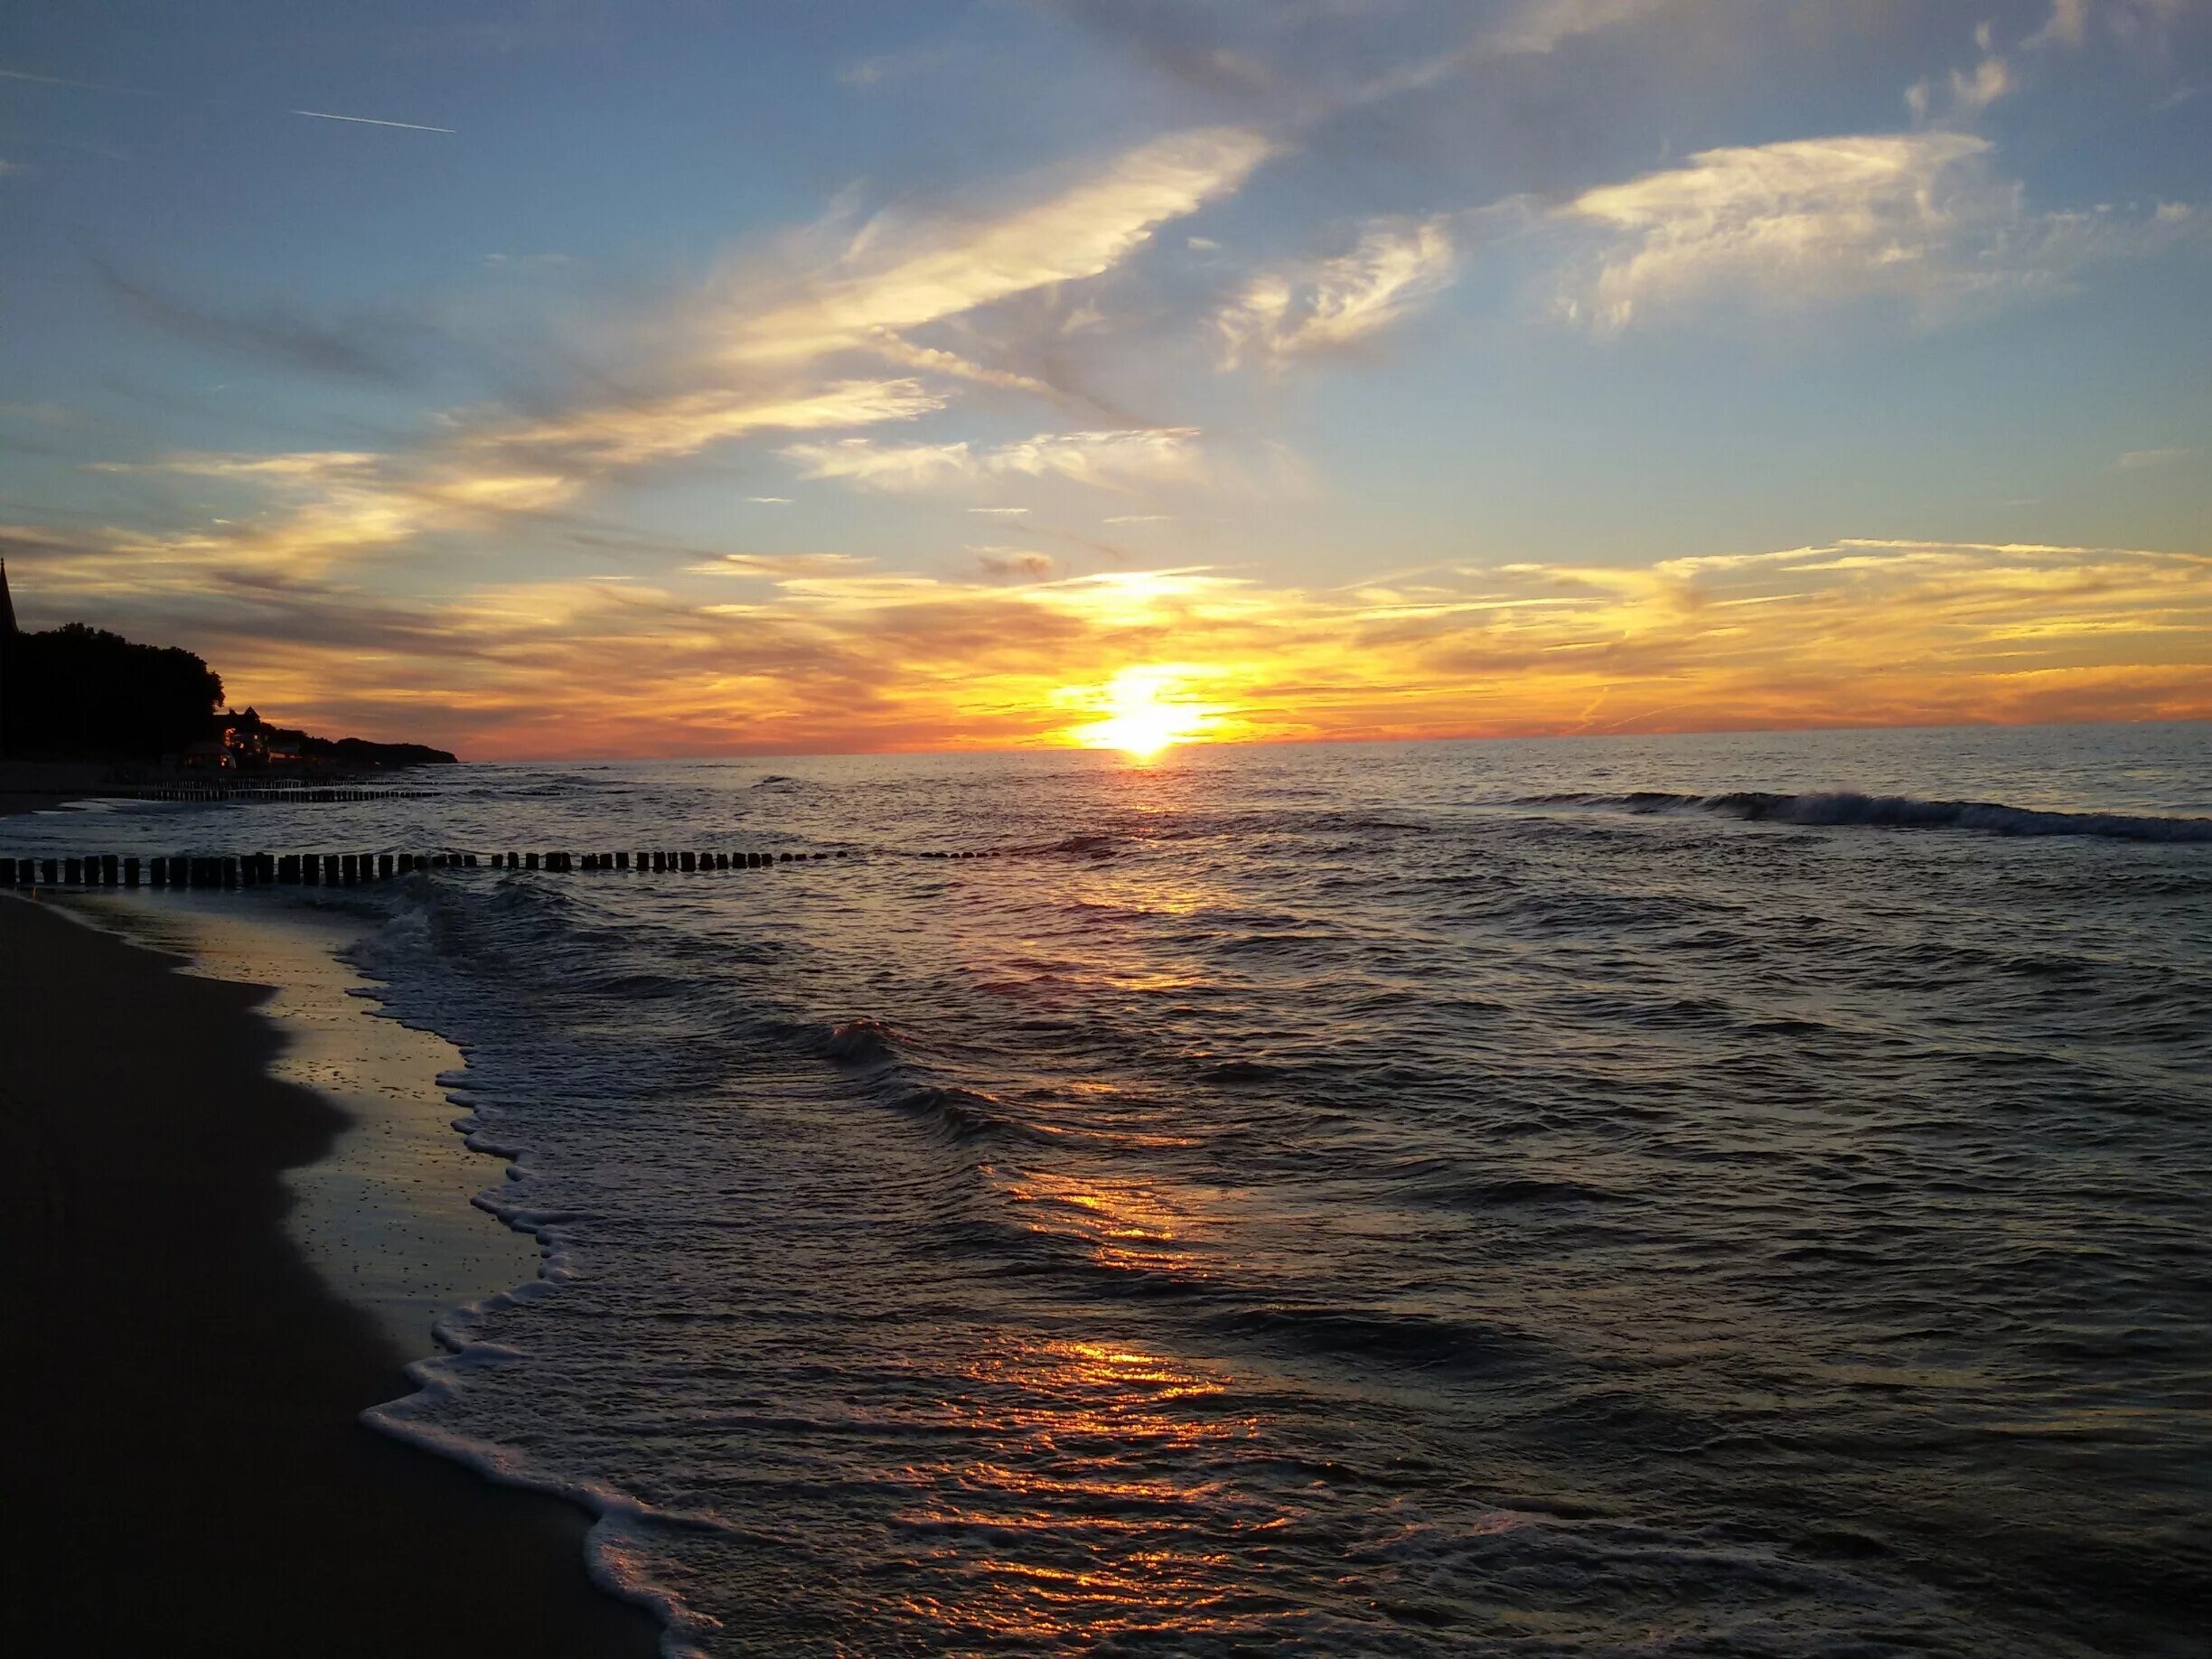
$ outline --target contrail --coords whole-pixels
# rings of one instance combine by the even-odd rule
[[[208,98],[119,85],[51,76],[0,68],[0,80],[94,90],[122,95],[192,102],[211,108],[239,108],[231,100]],[[456,136],[456,129],[433,126],[293,108],[287,112],[295,116],[400,129]]]
[[[137,96],[160,96],[135,89],[110,84],[61,78],[10,70],[0,69],[0,79]]]
[[[455,135],[457,130],[445,127],[294,108],[290,113],[303,117],[424,132]]]

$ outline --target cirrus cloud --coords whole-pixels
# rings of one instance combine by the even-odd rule
[[[2089,262],[2144,251],[2171,239],[2193,216],[2187,209],[2165,206],[2153,212],[2030,212],[2020,185],[1995,173],[1990,141],[1961,131],[1921,131],[1794,141],[1701,152],[1682,165],[1585,192],[1555,211],[1556,221],[1595,237],[1596,249],[1570,268],[1557,303],[1565,316],[1602,334],[1687,314],[1715,302],[1782,312],[1860,300],[1889,300],[1926,323],[2030,293],[2065,291]]]
[[[1214,320],[1223,342],[1223,368],[1255,360],[1278,367],[1292,358],[1347,346],[1391,328],[1449,285],[1457,267],[1449,219],[1440,215],[1419,220],[1380,219],[1366,222],[1351,249],[1334,257],[1295,263],[1255,276]]]
[[[964,441],[935,445],[883,445],[863,437],[789,445],[781,452],[810,480],[837,479],[865,490],[901,494],[962,489],[1011,478],[1069,481],[1103,489],[1123,489],[1138,483],[1191,479],[1199,475],[1198,428],[1168,427],[1045,434],[993,447],[979,447]]]

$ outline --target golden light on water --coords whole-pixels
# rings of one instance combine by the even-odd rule
[[[1097,749],[1119,749],[1139,762],[1149,761],[1174,745],[1205,739],[1220,724],[1223,708],[1191,699],[1186,689],[1204,671],[1184,665],[1150,665],[1125,668],[1101,687],[1064,689],[1057,698],[1097,710],[1103,717],[1073,727],[1067,735],[1079,745]]]

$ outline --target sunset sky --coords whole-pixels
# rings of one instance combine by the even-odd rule
[[[925,748],[1092,741],[1131,704],[1166,706],[1179,735],[1239,738],[1450,736],[2212,715],[2212,0],[1090,0],[168,5],[85,3],[0,17],[0,540],[25,626],[81,619],[203,653],[243,704],[327,731],[436,741],[473,757]]]

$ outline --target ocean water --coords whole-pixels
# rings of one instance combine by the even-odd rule
[[[715,876],[446,871],[365,889],[239,896],[370,912],[361,956],[393,1013],[463,1047],[458,1101],[475,1145],[514,1159],[480,1203],[547,1246],[541,1279],[448,1317],[417,1393],[375,1413],[384,1429],[595,1506],[597,1570],[666,1613],[671,1650],[718,1654],[2202,1654],[2212,1598],[2212,729],[2173,726],[1181,750],[1148,767],[1091,753],[456,768],[430,800],[340,807],[139,805],[18,820],[12,850],[844,849],[848,858]]]

